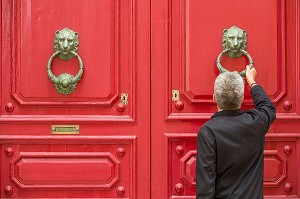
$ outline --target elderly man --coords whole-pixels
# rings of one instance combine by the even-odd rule
[[[199,131],[197,141],[196,183],[196,199],[263,199],[263,177],[264,149],[265,135],[276,116],[275,108],[263,89],[255,80],[256,76],[256,69],[246,66],[246,79],[251,89],[251,93],[255,107],[255,109],[251,109],[244,112],[241,109],[241,104],[244,98],[244,82],[242,77],[236,72],[225,72],[221,74],[216,78],[214,88],[214,101],[217,105],[219,111],[213,115],[211,119],[202,126]]]

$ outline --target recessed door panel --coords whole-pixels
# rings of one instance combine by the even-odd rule
[[[233,13],[225,9],[229,2],[225,1],[219,2],[217,6],[212,6],[209,1],[194,1],[176,0],[169,4],[169,17],[171,18],[168,29],[168,38],[170,38],[167,49],[168,61],[167,73],[168,86],[168,119],[179,119],[183,120],[192,119],[209,119],[209,117],[216,109],[212,99],[214,81],[219,72],[216,66],[216,60],[219,54],[223,51],[222,46],[222,38],[223,30],[235,26],[239,27],[247,32],[247,46],[246,50],[251,56],[254,61],[254,66],[260,71],[257,80],[264,88],[274,104],[278,106],[279,118],[284,118],[288,115],[293,117],[298,116],[297,107],[298,103],[295,97],[295,90],[287,90],[287,83],[297,81],[296,75],[290,72],[296,69],[292,65],[286,66],[287,39],[286,34],[286,18],[290,16],[286,11],[286,4],[284,0],[276,1],[264,1],[258,4],[254,4],[251,2],[243,1],[237,4],[231,3],[230,9],[236,10]],[[243,71],[249,62],[248,58],[244,56],[234,59],[224,55],[221,59],[221,63],[223,67],[231,71]],[[171,93],[172,90],[179,90],[181,100],[183,104],[184,108],[178,108],[178,105],[172,104]],[[252,107],[251,95],[247,86],[243,105],[244,109]],[[216,22],[214,24],[208,19],[212,19]],[[254,15],[256,20],[251,20]]]
[[[45,197],[52,194],[52,190],[56,190],[57,195],[62,195],[68,192],[67,196],[76,193],[76,189],[87,193],[91,197],[99,196],[113,198],[117,198],[121,195],[130,198],[134,197],[135,189],[135,181],[128,180],[128,176],[132,176],[132,180],[136,178],[134,171],[136,155],[136,140],[135,136],[123,136],[121,140],[118,136],[106,136],[82,137],[70,138],[65,136],[59,137],[19,136],[0,136],[0,143],[2,147],[3,154],[1,160],[2,167],[1,172],[1,182],[4,192],[0,192],[2,197],[8,196],[13,198],[28,197],[27,193],[31,191],[37,193],[42,191],[44,194],[31,195],[31,197],[36,198],[42,195]],[[11,188],[12,193],[8,194]]]
[[[296,192],[298,185],[296,180],[298,175],[297,166],[294,162],[299,161],[296,155],[297,151],[295,147],[298,142],[299,145],[299,134],[295,134],[297,138],[279,137],[272,135],[267,135],[264,154],[264,196],[281,195],[286,195],[293,196],[297,194]],[[196,191],[196,157],[197,151],[196,144],[197,134],[191,133],[166,133],[167,146],[168,152],[168,174],[170,177],[168,188],[169,198],[193,198]]]
[[[133,120],[134,114],[134,101],[135,97],[134,86],[135,70],[133,52],[134,41],[133,32],[133,0],[123,1],[116,0],[110,1],[93,0],[88,2],[71,0],[66,1],[22,0],[4,2],[3,6],[7,9],[6,15],[12,18],[12,21],[5,19],[3,26],[12,28],[4,29],[3,35],[13,35],[4,42],[3,48],[8,49],[3,52],[3,74],[7,74],[2,81],[3,88],[2,93],[2,113],[4,117],[24,115],[62,115],[66,114],[79,115],[95,115],[98,120],[107,120],[107,115],[119,120]],[[78,33],[79,41],[78,54],[82,60],[84,69],[83,74],[73,93],[64,95],[57,92],[55,87],[48,77],[47,70],[48,61],[54,53],[54,40],[55,32],[66,27]],[[78,73],[80,65],[76,57],[70,60],[62,60],[55,56],[52,61],[51,68],[54,75],[59,76],[65,72],[74,76]],[[117,104],[121,102],[122,92],[128,96],[126,108],[121,110],[121,115]]]

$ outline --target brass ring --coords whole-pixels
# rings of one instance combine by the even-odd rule
[[[226,49],[222,51],[219,55],[216,61],[217,67],[219,69],[220,73],[222,73],[228,71],[228,70],[223,67],[220,62],[221,62],[221,58],[223,55],[224,54],[229,51],[230,51],[230,49]],[[245,55],[246,55],[249,61],[249,64],[251,70],[253,67],[253,61],[250,55],[244,50],[240,49],[241,52]],[[242,71],[238,73],[243,77],[247,76],[246,75],[246,69],[245,69]]]
[[[79,71],[75,76],[65,73],[62,74],[57,77],[53,74],[51,69],[51,65],[53,58],[61,53],[61,51],[57,51],[49,58],[47,66],[47,72],[50,79],[54,84],[56,88],[57,91],[61,94],[67,95],[73,92],[76,87],[77,84],[80,80],[82,76],[84,67],[82,61],[80,57],[76,52],[72,51],[69,52],[72,53],[78,59],[80,67]]]

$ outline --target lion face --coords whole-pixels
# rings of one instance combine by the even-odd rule
[[[231,50],[227,53],[228,55],[228,56],[236,58],[236,57],[240,57],[242,54],[242,52],[240,52],[241,49],[244,50],[246,49],[247,41],[247,36],[246,31],[243,30],[234,26],[229,29],[225,29],[223,32],[223,38],[222,36],[223,44],[223,49],[229,49]]]
[[[58,55],[61,59],[66,60],[72,58],[73,56],[73,55],[69,53],[72,51],[77,52],[78,50],[79,41],[78,37],[78,33],[71,30],[67,28],[64,29],[60,31],[58,29],[55,33],[54,44],[54,48],[56,52],[58,51],[62,52]]]

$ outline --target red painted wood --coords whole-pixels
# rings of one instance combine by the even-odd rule
[[[271,127],[267,135],[265,150],[265,173],[264,190],[265,198],[300,198],[300,185],[298,179],[300,179],[300,161],[298,156],[300,140],[299,134],[300,104],[300,77],[299,73],[300,47],[300,1],[272,0],[262,1],[257,4],[249,1],[218,1],[213,4],[207,0],[162,0],[151,0],[151,22],[152,26],[151,37],[152,44],[151,57],[152,68],[151,101],[152,106],[151,119],[151,154],[153,158],[151,164],[151,171],[152,199],[168,198],[185,199],[195,198],[195,174],[196,136],[199,128],[217,109],[212,100],[213,86],[214,80],[219,73],[216,66],[216,59],[222,50],[222,33],[224,29],[235,25],[247,31],[248,37],[247,52],[251,55],[258,73],[257,81],[262,85],[276,106],[277,112],[277,120]],[[224,56],[221,61],[223,65],[230,70],[243,70],[247,62],[244,58],[232,59]],[[242,109],[253,108],[249,87],[245,88],[245,98]],[[183,109],[178,109],[178,102],[172,102],[172,90],[180,90],[180,104],[184,104]]]
[[[1,198],[129,198],[135,199],[150,198],[150,5],[149,0],[91,0],[87,1],[83,0],[2,0],[1,5],[1,34],[0,107],[0,127],[1,169],[0,192]],[[78,53],[84,63],[84,73],[73,94],[65,96],[57,93],[53,84],[49,79],[46,70],[48,60],[54,52],[53,45],[55,31],[67,27],[79,33],[79,48]],[[79,68],[78,60],[61,61],[56,57],[51,64],[54,75],[65,73],[76,74]],[[80,135],[51,135],[51,125],[64,125],[80,125]],[[124,107],[119,106],[121,93],[128,93],[128,104]]]
[[[57,193],[67,191],[75,198],[77,190],[81,190],[91,197],[106,197],[113,198],[117,195],[118,188],[115,187],[123,186],[126,191],[123,196],[135,198],[136,192],[132,186],[133,182],[137,177],[134,171],[137,156],[136,149],[136,136],[96,136],[78,136],[74,137],[66,136],[12,136],[0,136],[1,150],[6,152],[1,160],[2,166],[1,182],[5,185],[10,186],[14,190],[11,197],[42,197],[39,193],[42,189],[45,197],[62,197],[60,196],[51,196],[51,190],[57,190]],[[125,153],[120,157],[118,151],[122,148]]]
[[[15,183],[20,185],[23,188],[51,188],[49,187],[58,188],[56,187],[65,188],[75,188],[80,187],[97,188],[110,189],[115,183],[119,181],[120,161],[112,154],[108,152],[96,153],[89,152],[81,153],[49,152],[20,152],[22,153],[11,162],[11,177]]]
[[[300,198],[300,164],[298,154],[300,154],[300,133],[299,129],[300,109],[300,3],[296,0],[267,0],[256,3],[249,1],[219,1],[214,4],[207,0],[103,0],[64,0],[2,0],[1,4],[1,71],[0,120],[1,172],[0,189],[2,198],[123,198],[144,199],[181,198],[190,199],[195,198],[195,176],[196,134],[199,128],[217,109],[212,102],[213,82],[218,73],[215,63],[216,57],[222,50],[221,39],[223,29],[236,25],[248,32],[248,50],[259,73],[258,80],[277,107],[277,120],[271,127],[267,136],[265,165],[265,198]],[[68,96],[59,95],[47,76],[46,65],[49,58],[53,53],[53,35],[55,31],[68,27],[78,32],[80,40],[78,52],[84,63],[84,74],[74,93]],[[51,64],[55,75],[65,72],[75,74],[79,67],[76,59],[65,62],[55,58]],[[80,124],[80,134],[67,136],[51,135],[52,124]],[[223,57],[222,64],[230,70],[242,70],[246,63],[244,57],[236,60]],[[248,87],[247,89],[243,109],[253,108]],[[172,90],[180,90],[180,102],[171,102]],[[128,106],[120,105],[120,93],[128,93]]]

